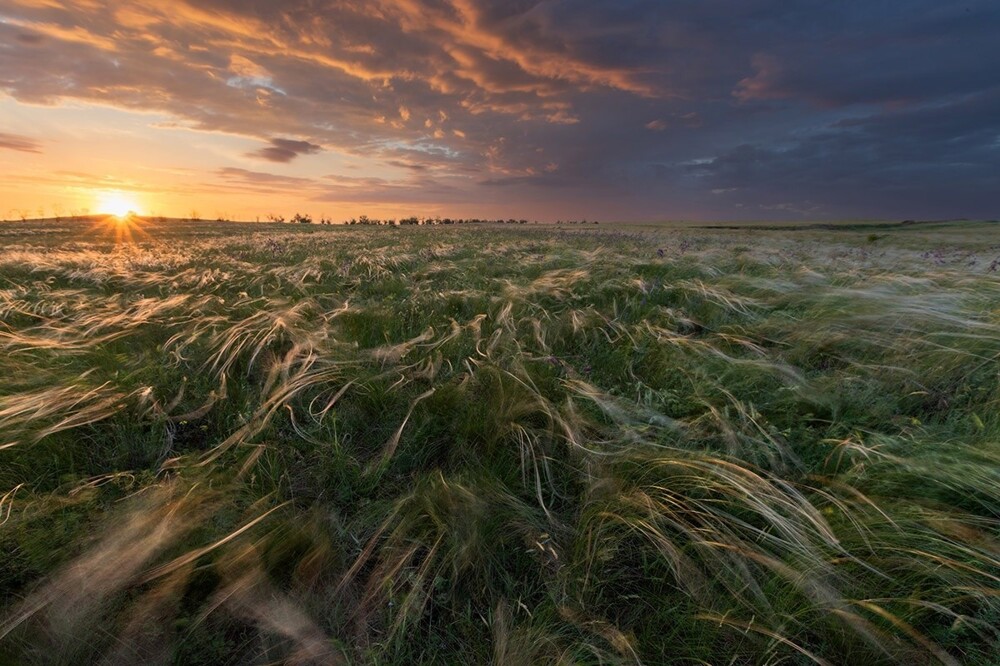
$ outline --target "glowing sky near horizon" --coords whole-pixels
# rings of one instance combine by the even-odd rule
[[[889,217],[994,217],[1000,215],[1000,76],[995,40],[1000,28],[1000,5],[993,0],[947,3],[925,0],[832,3],[813,0],[349,0],[142,0],[0,0],[0,217],[98,211],[111,192],[149,213],[249,219],[296,212],[328,217],[424,215],[643,220]]]

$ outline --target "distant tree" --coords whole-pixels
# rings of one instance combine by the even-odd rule
[[[308,224],[312,223],[312,218],[307,214],[304,215],[297,213],[292,218],[291,222],[295,223]]]

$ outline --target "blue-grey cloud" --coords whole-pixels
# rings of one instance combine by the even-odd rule
[[[269,140],[269,145],[252,152],[247,156],[277,163],[286,163],[290,162],[300,155],[309,155],[318,153],[322,151],[322,147],[318,145],[305,141],[277,138]]]

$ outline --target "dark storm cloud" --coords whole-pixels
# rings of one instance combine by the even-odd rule
[[[575,0],[359,0],[256,2],[237,0],[147,0],[143,2],[10,0],[0,23],[0,89],[21,102],[48,104],[77,100],[170,114],[195,129],[241,135],[268,143],[250,155],[279,165],[324,150],[380,160],[401,175],[395,180],[309,183],[318,201],[505,202],[558,216],[723,217],[886,215],[997,215],[1000,120],[996,102],[1000,84],[994,41],[1000,26],[1000,5],[991,0],[945,3],[928,0],[822,2],[818,0]],[[215,174],[234,185],[235,174]]]
[[[1000,89],[964,97],[949,103],[889,110],[839,121],[781,146],[745,143],[707,162],[689,167],[708,187],[731,198],[756,204],[760,208],[783,203],[790,206],[845,210],[852,215],[888,215],[896,211],[908,216],[973,216],[997,209],[996,193],[1000,187]]]
[[[12,134],[0,132],[0,149],[5,149],[24,152],[41,153],[41,144],[35,140],[28,137]]]
[[[741,81],[735,94],[742,99],[805,99],[819,105],[832,106],[871,103],[906,103],[927,101],[945,96],[975,92],[998,84],[996,59],[993,55],[1000,18],[1000,6],[995,3],[948,3],[937,6],[922,2],[908,3],[882,3],[868,10],[855,13],[839,12],[831,14],[819,40],[810,35],[787,39],[760,50],[753,57],[753,74]]]
[[[287,163],[302,155],[316,154],[322,151],[321,146],[304,141],[277,138],[270,140],[270,145],[247,154],[248,156],[278,163]]]

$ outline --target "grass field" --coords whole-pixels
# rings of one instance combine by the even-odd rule
[[[0,663],[355,664],[998,664],[1000,641],[1000,225],[985,223],[759,230],[652,227],[552,227],[369,228],[201,223],[149,223],[126,244],[115,229],[81,222],[0,224]]]

